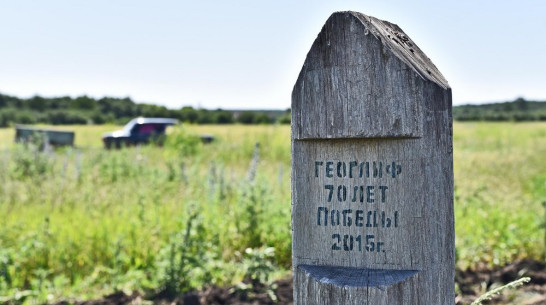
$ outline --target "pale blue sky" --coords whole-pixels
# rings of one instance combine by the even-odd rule
[[[22,0],[0,1],[0,92],[21,97],[42,96],[87,95],[98,98],[105,96],[129,97],[138,102],[155,103],[177,108],[187,105],[196,107],[233,109],[238,108],[282,109],[289,108],[291,91],[307,53],[325,21],[334,11],[353,10],[398,24],[432,60],[448,80],[453,90],[454,104],[510,100],[520,96],[530,99],[546,100],[546,0],[495,1],[466,0],[452,1],[407,0],[391,1],[337,1],[333,0],[305,1],[284,0],[270,1],[177,1],[95,0],[91,1],[59,0],[38,1]]]

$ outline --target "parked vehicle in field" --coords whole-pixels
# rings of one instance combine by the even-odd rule
[[[109,149],[112,148],[120,148],[124,146],[129,146],[154,142],[161,144],[164,139],[167,126],[176,125],[179,120],[167,118],[146,118],[140,117],[132,120],[123,127],[123,129],[113,132],[105,133],[102,138],[105,148]]]

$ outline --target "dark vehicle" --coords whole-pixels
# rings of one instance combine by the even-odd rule
[[[135,118],[125,125],[122,130],[111,132],[104,134],[102,138],[106,149],[115,148],[120,148],[123,146],[129,146],[154,142],[161,144],[164,139],[167,126],[176,125],[179,120],[166,118]]]

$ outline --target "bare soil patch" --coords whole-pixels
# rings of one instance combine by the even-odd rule
[[[501,295],[495,297],[490,301],[483,304],[509,304],[532,305],[546,305],[546,263],[542,261],[528,260],[519,260],[500,268],[479,267],[474,270],[458,270],[456,274],[456,282],[459,288],[459,293],[456,299],[457,305],[462,304],[469,304],[485,292],[523,277],[531,277],[530,282],[516,289],[505,290]]]

